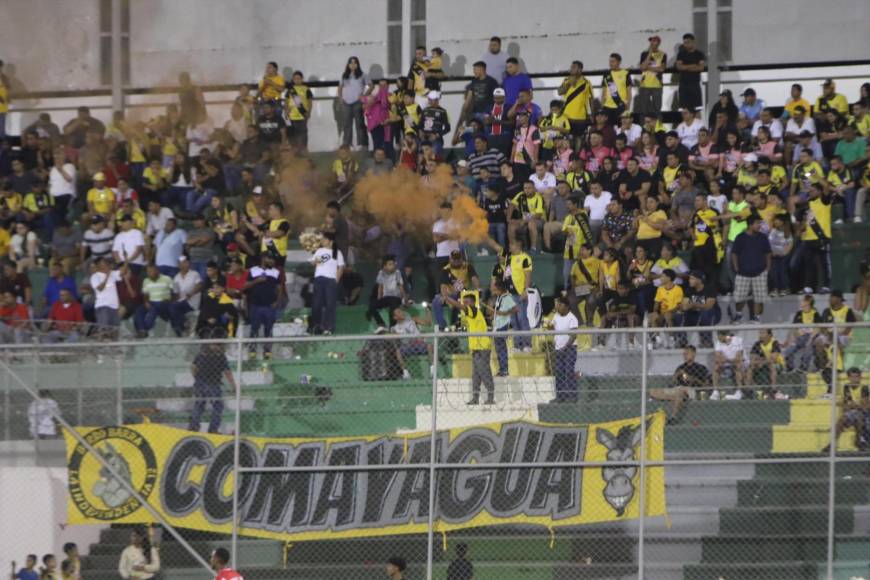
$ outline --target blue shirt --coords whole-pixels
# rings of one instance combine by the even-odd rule
[[[177,229],[168,234],[163,230],[159,231],[155,238],[156,253],[155,258],[155,262],[157,266],[166,266],[176,268],[178,267],[179,259],[184,251],[184,246],[187,240],[187,233],[183,230]]]
[[[744,102],[739,108],[739,111],[743,113],[752,121],[754,121],[758,119],[762,110],[765,106],[764,100],[760,99],[756,99],[755,104],[750,106]]]
[[[29,570],[25,568],[21,568],[15,576],[16,579],[21,580],[38,580],[39,576],[38,572],[34,569],[35,570]]]
[[[503,87],[505,91],[505,105],[506,109],[510,109],[516,101],[519,93],[522,89],[532,90],[532,83],[530,77],[524,73],[519,73],[515,75],[505,75],[503,82]]]
[[[768,237],[760,233],[750,235],[744,231],[736,237],[734,244],[732,248],[732,252],[737,258],[737,274],[746,277],[755,277],[763,273],[767,267],[767,256],[772,253]]]
[[[58,281],[54,278],[50,278],[47,283],[44,291],[44,295],[47,305],[51,306],[59,299],[60,291],[64,289],[69,290],[75,299],[78,300],[77,289],[76,284],[73,278],[65,275],[62,280]]]

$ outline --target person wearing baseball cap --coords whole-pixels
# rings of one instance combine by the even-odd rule
[[[649,48],[640,54],[640,68],[642,72],[635,112],[642,114],[652,113],[657,115],[661,112],[663,84],[663,73],[666,67],[667,55],[659,49],[661,42],[660,36],[654,35],[648,38]]]
[[[423,133],[423,141],[427,142],[431,144],[436,155],[440,156],[442,152],[444,143],[443,138],[451,129],[448,113],[439,103],[440,96],[440,92],[436,90],[432,90],[428,92],[428,103],[421,115],[420,123]]]
[[[832,79],[828,77],[822,85],[822,94],[817,99],[813,110],[816,117],[819,118],[829,111],[834,111],[842,115],[848,115],[849,111],[849,105],[845,96],[836,92],[836,85]]]
[[[499,87],[493,90],[493,97],[505,97],[505,92],[503,88]]]
[[[114,193],[110,188],[106,187],[106,178],[104,172],[97,172],[93,177],[93,187],[87,192],[86,199],[89,216],[100,215],[110,221],[117,208],[116,198]]]
[[[739,108],[739,112],[745,114],[748,120],[754,123],[759,117],[763,108],[765,107],[765,102],[762,100],[757,98],[755,90],[749,86],[741,94],[743,101]]]

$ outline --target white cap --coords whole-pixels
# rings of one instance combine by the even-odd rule
[[[441,96],[439,91],[435,90],[430,90],[427,96],[429,100],[436,100],[440,99]]]
[[[496,88],[493,92],[493,96],[505,96],[505,90],[502,88]]]
[[[254,194],[262,194],[263,192],[263,190],[261,186],[255,186],[252,191],[253,191]]]
[[[750,153],[743,156],[743,160],[747,162],[751,162],[754,163],[758,161],[758,159],[757,155],[753,153]]]
[[[468,164],[467,160],[463,159],[462,159],[457,162],[457,166],[462,167],[467,167],[468,165]]]

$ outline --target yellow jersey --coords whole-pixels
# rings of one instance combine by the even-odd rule
[[[570,274],[571,276],[572,287],[576,290],[581,288],[583,294],[587,294],[598,286],[598,282],[600,275],[601,261],[593,255],[588,258],[579,259],[573,263]],[[588,273],[588,277],[579,266],[580,261],[584,265]]]
[[[545,149],[555,149],[555,143],[554,139],[562,133],[556,129],[570,129],[570,123],[567,117],[563,114],[557,115],[551,114],[540,119],[538,123],[538,127],[543,139],[542,146]]]
[[[620,280],[620,263],[616,260],[614,260],[609,264],[603,260],[600,265],[600,271],[604,281],[604,289],[615,290]]]
[[[816,230],[820,230],[826,240],[831,240],[831,199],[827,196],[821,196],[817,198],[809,201],[808,206],[807,213],[805,218],[807,225],[803,232],[801,239],[805,241],[815,241],[819,240],[819,236]]]
[[[110,189],[106,187],[101,189],[93,188],[88,191],[86,199],[88,203],[93,204],[94,210],[97,213],[102,214],[109,213],[112,209],[115,199],[115,193]]]
[[[528,213],[539,219],[543,219],[545,215],[544,204],[543,198],[537,191],[532,197],[526,196],[524,192],[521,192],[513,198],[512,203],[521,213]]]
[[[21,210],[23,198],[20,193],[11,190],[8,195],[0,196],[0,208],[6,208],[12,213],[16,213]]]
[[[580,76],[575,83],[568,85],[566,93],[563,95],[564,101],[563,113],[570,121],[583,121],[588,120],[591,108],[591,103],[593,98],[592,93],[591,84],[585,77]],[[569,81],[569,79],[565,79],[564,83]]]
[[[133,217],[134,227],[142,232],[146,231],[147,219],[144,211],[138,208],[135,208],[131,215]],[[116,221],[120,222],[120,220],[125,213],[128,213],[123,210],[118,210],[116,213]]]
[[[795,109],[800,106],[804,108],[809,115],[811,109],[811,105],[806,99],[801,98],[796,100],[791,100],[784,105],[784,108],[790,118],[795,115]]]
[[[647,221],[658,222],[664,223],[667,219],[667,214],[662,210],[656,210],[646,217],[646,220],[638,218],[638,230],[636,236],[638,240],[643,240],[661,238],[663,232],[654,228],[647,223]]]
[[[312,109],[313,94],[307,85],[292,85],[288,91],[287,100],[287,114],[291,121],[301,121],[309,117]]]
[[[266,76],[259,81],[259,88],[261,97],[267,100],[275,100],[279,99],[284,89],[285,84],[285,80],[281,74],[272,75]],[[266,80],[279,86],[281,89],[266,84]]]
[[[587,243],[591,243],[592,239],[587,239],[587,235],[591,235],[591,230],[588,225],[588,215],[586,210],[583,208],[577,216],[568,214],[563,221],[561,231],[566,233],[567,237],[563,253],[563,259],[573,260],[580,256],[580,247]],[[585,224],[580,221],[585,219]]]
[[[826,112],[830,110],[834,110],[842,115],[848,115],[849,111],[849,105],[845,96],[836,92],[830,99],[823,96],[818,97],[815,103],[814,109],[814,113]]]
[[[11,237],[8,230],[6,228],[0,227],[0,255],[7,256],[8,254],[9,247],[11,243]]]
[[[602,80],[602,85],[604,97],[602,104],[603,108],[609,108],[614,109],[622,106],[626,108],[631,104],[628,101],[628,89],[632,84],[631,78],[628,71],[624,69],[609,70],[604,76]]]
[[[464,307],[461,313],[464,324],[468,332],[473,333],[482,333],[488,331],[486,320],[481,309],[473,306],[469,307]],[[469,337],[468,342],[470,351],[481,351],[490,350],[491,346],[491,339],[488,337]]]
[[[641,76],[640,87],[645,88],[663,88],[661,73],[657,73],[652,71],[644,71]],[[652,60],[656,66],[661,66],[665,64],[665,53],[661,51],[650,52],[646,50],[644,54],[647,60]]]
[[[7,113],[9,108],[9,103],[8,90],[1,78],[0,81],[0,113]]]
[[[672,288],[668,289],[664,286],[659,286],[656,292],[655,298],[655,302],[660,304],[660,310],[662,313],[675,311],[683,301],[684,295],[682,287],[675,283]]]
[[[517,254],[512,254],[509,256],[508,263],[509,272],[514,289],[519,294],[524,294],[527,287],[526,270],[532,270],[532,259],[524,252]]]
[[[270,220],[268,231],[272,232],[284,229],[286,233],[282,236],[275,238],[263,237],[261,243],[261,252],[266,251],[272,245],[282,258],[287,256],[287,250],[289,234],[289,221],[283,219]],[[286,229],[282,227],[286,225]]]

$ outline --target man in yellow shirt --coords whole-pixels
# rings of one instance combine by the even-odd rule
[[[802,97],[803,88],[801,84],[796,83],[791,86],[789,99],[784,106],[783,118],[787,118],[794,117],[798,107],[801,107],[805,111],[809,111],[811,107],[810,103]]]
[[[823,93],[817,99],[813,110],[814,116],[821,117],[827,112],[832,110],[844,116],[848,115],[849,111],[849,105],[845,96],[841,94],[836,93],[836,86],[833,80],[829,78],[822,85]]]
[[[584,245],[594,243],[593,235],[589,222],[587,210],[581,206],[580,198],[572,196],[567,198],[566,205],[568,212],[562,223],[561,231],[565,234],[566,238],[563,254],[563,266],[562,271],[564,288],[569,288],[572,277],[571,273],[575,262],[580,256],[580,250]],[[558,181],[557,188],[561,190],[568,187],[565,181]],[[599,279],[596,272],[595,280]]]
[[[276,62],[271,61],[266,64],[265,73],[259,82],[259,98],[265,101],[277,101],[285,89],[285,81],[283,77],[278,71],[278,66]]]
[[[99,172],[93,176],[94,187],[88,191],[86,198],[88,212],[91,216],[100,215],[105,218],[107,222],[111,222],[116,208],[116,200],[115,193],[105,185],[105,173]]]
[[[796,261],[802,266],[797,270],[801,272],[804,285],[804,293],[811,294],[816,287],[818,269],[822,271],[822,283],[818,291],[822,293],[828,293],[831,281],[831,207],[832,196],[825,189],[821,182],[811,183],[807,205],[796,215],[799,221],[798,230],[802,241]]]
[[[486,405],[494,405],[494,382],[490,365],[491,351],[491,339],[486,336],[480,337],[468,337],[468,343],[472,358],[472,398],[468,401],[468,405],[479,405],[480,389],[482,383],[486,387],[487,393]],[[474,293],[464,293],[460,302],[448,296],[446,300],[451,306],[460,310],[464,325],[468,333],[485,333],[489,330],[482,310],[476,304],[476,297]]]
[[[660,114],[662,103],[663,80],[662,75],[666,66],[667,56],[664,52],[659,50],[661,39],[658,35],[649,37],[649,48],[640,54],[640,67],[642,74],[639,90],[636,112],[643,114]]]
[[[552,161],[555,154],[555,140],[560,136],[569,134],[571,130],[569,119],[563,114],[563,102],[559,100],[552,100],[550,103],[550,114],[540,119],[538,123],[538,127],[542,137],[542,143],[539,155],[540,161]]]
[[[608,123],[612,126],[618,125],[621,114],[626,110],[630,110],[632,81],[628,70],[621,68],[622,56],[617,53],[612,53],[609,58],[609,71],[602,77],[601,100],[603,110],[608,114]]]
[[[292,76],[292,83],[288,90],[287,101],[287,112],[290,123],[288,138],[289,142],[297,147],[303,152],[307,151],[308,141],[308,133],[307,122],[311,115],[313,100],[313,93],[305,83],[303,73],[297,69]]]
[[[683,288],[675,283],[676,273],[670,269],[665,269],[661,275],[661,286],[657,289],[654,301],[654,311],[651,318],[652,326],[661,327],[665,326],[674,327],[674,315],[679,313],[683,301],[684,295]]]
[[[533,182],[529,180],[523,183],[523,190],[513,198],[514,213],[509,225],[509,239],[514,240],[524,229],[528,228],[531,249],[531,253],[538,253],[538,241],[545,219],[545,210],[543,198],[536,190]]]
[[[591,111],[591,105],[593,98],[591,84],[583,75],[583,62],[576,60],[571,63],[569,76],[564,79],[557,92],[564,100],[563,113],[570,123],[571,134],[574,138],[574,150],[579,151],[582,140],[585,136],[586,130],[589,124],[589,118]]]

